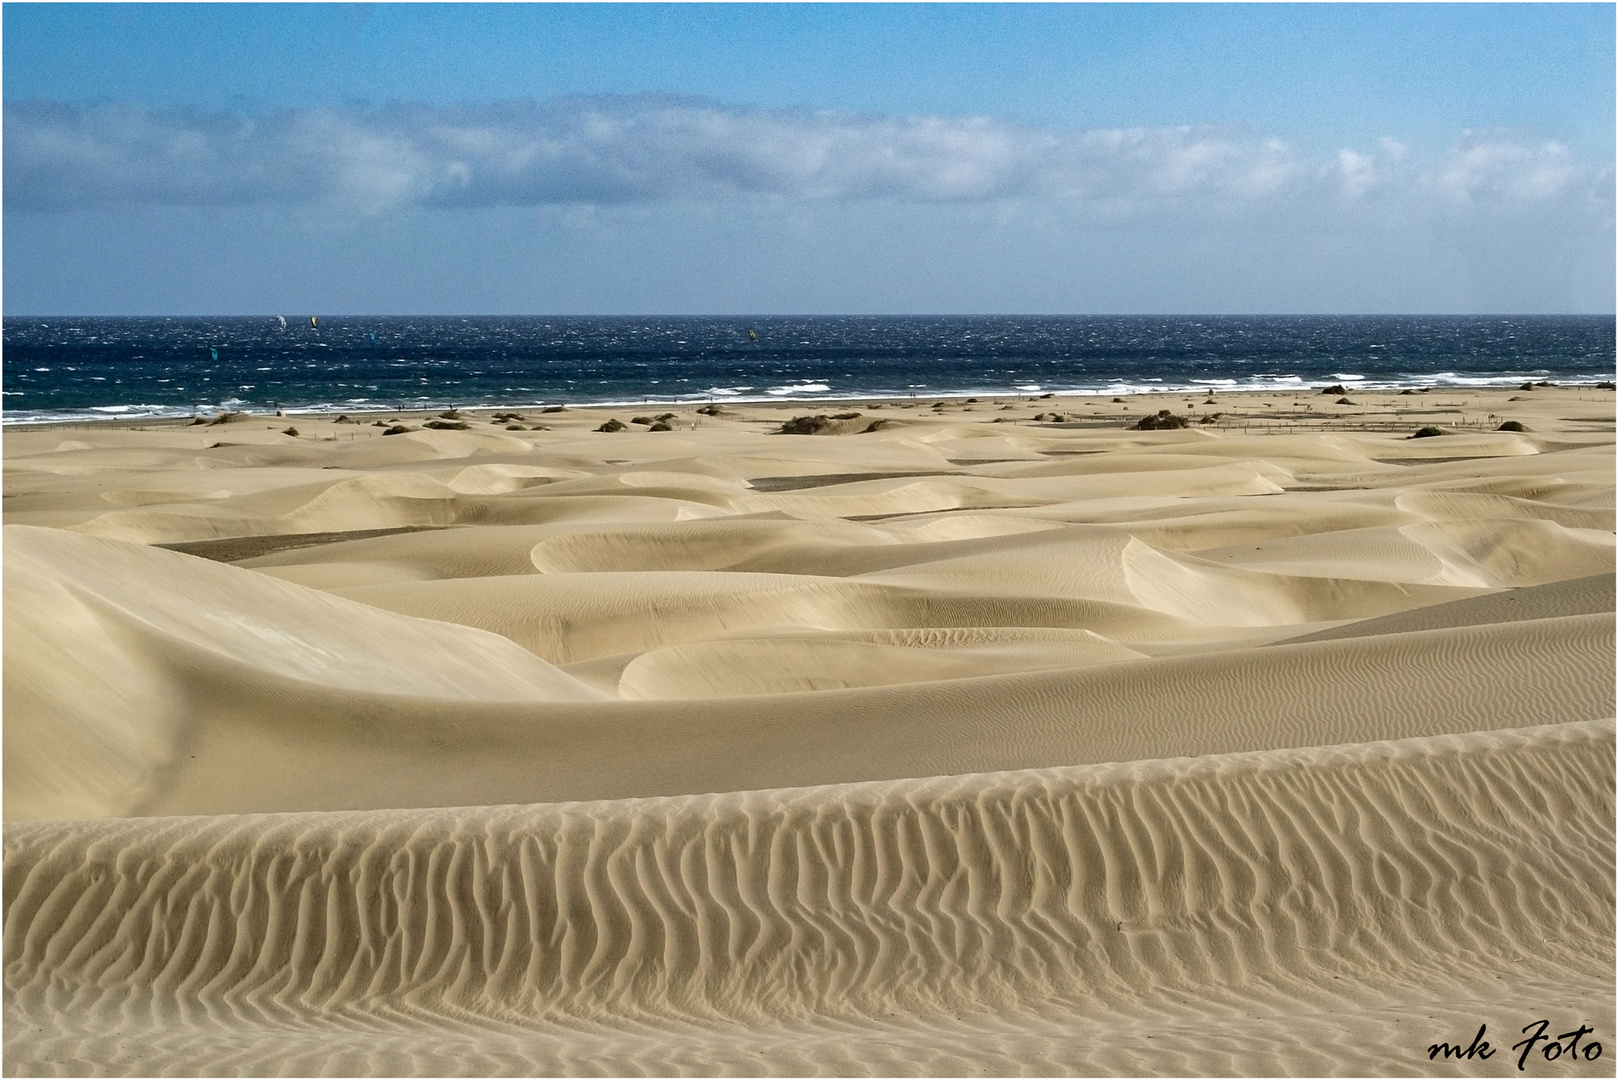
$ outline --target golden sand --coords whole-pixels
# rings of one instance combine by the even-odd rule
[[[989,400],[677,410],[666,432],[629,422],[643,409],[463,416],[464,431],[300,416],[7,431],[5,447],[5,1074],[1266,1074],[1611,1075],[1613,1057],[1517,1061],[1526,1023],[1614,1043],[1614,394],[1587,387],[1527,391],[1183,398]],[[1460,1064],[1428,1059],[1433,1043],[1470,1043],[1481,1023],[1497,1053]],[[816,435],[777,434],[784,419],[819,410],[859,412]],[[1193,421],[1182,430],[1137,431],[1127,425],[1164,407]]]

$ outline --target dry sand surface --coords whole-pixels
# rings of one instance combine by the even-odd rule
[[[1543,386],[1520,392],[1131,398],[859,403],[812,436],[776,433],[803,406],[679,409],[660,431],[630,421],[663,408],[464,415],[461,428],[425,428],[426,416],[235,418],[223,423],[9,430],[4,437],[5,1073],[9,1074],[1257,1074],[1612,1075],[1614,1060],[1614,394]],[[1551,1036],[1588,1025],[1605,1053],[1517,1060],[1523,1026],[1545,1019]],[[1432,1063],[1429,1045],[1471,1042],[1483,1023],[1494,1055]],[[1126,427],[1163,407],[1194,421],[1178,431]]]

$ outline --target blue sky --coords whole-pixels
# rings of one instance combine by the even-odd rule
[[[1607,311],[1613,310],[1614,12],[1613,5],[48,5],[4,6],[4,308],[7,313],[355,312],[532,313],[730,312]]]

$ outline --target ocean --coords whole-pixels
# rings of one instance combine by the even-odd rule
[[[843,400],[876,397],[1123,393],[1252,389],[1284,392],[1340,383],[1366,389],[1509,386],[1533,379],[1572,384],[1614,379],[1616,322],[1612,316],[1463,317],[1305,316],[1059,317],[1055,316],[577,317],[331,317],[312,321],[306,316],[273,317],[4,318],[2,420],[7,424],[68,420],[183,416],[233,410],[353,412],[553,404],[678,404],[710,401]]]

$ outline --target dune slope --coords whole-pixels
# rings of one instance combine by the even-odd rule
[[[1579,946],[1612,933],[1613,723],[1598,722],[1317,749],[630,802],[12,826],[7,843],[8,1031],[20,1029],[30,1062],[68,1062],[150,1026],[168,1033],[143,1066],[223,1071],[289,1051],[280,1068],[338,1053],[320,1072],[391,1059],[413,1072],[446,1060],[438,1040],[480,1042],[479,1071],[683,1072],[699,1061],[775,1071],[827,1070],[816,1050],[838,1039],[889,1043],[919,1071],[1015,1070],[1027,1049],[1052,1068],[1081,1072],[1271,1071],[1298,1052],[1321,1073],[1383,1069],[1410,1051],[1370,1036],[1380,1019],[1444,993],[1462,996],[1401,1035],[1438,1040],[1480,1008],[1486,1020],[1532,1006],[1611,1022],[1613,953]],[[1487,1005],[1470,994],[1508,967],[1515,975]],[[1195,1028],[1239,1027],[1242,1034],[1204,1045]],[[225,1035],[206,1060],[184,1057]]]

